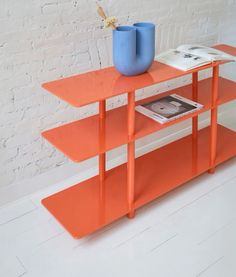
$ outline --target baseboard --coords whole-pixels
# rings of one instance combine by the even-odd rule
[[[49,171],[33,178],[16,183],[6,187],[0,188],[0,206],[17,200],[28,195],[50,187],[54,187],[57,190],[65,188],[80,182],[97,174],[98,173],[97,162],[97,157],[95,157],[79,164],[75,164],[71,162]],[[142,155],[164,145],[189,134],[191,131],[191,119],[177,124],[141,139],[136,142],[136,156]],[[107,157],[107,169],[112,168],[122,163],[126,162],[126,146],[123,146],[108,152]],[[231,102],[219,108],[219,116],[218,114],[219,121],[235,112],[235,102]],[[199,117],[199,128],[203,128],[209,124],[209,113],[205,113]]]

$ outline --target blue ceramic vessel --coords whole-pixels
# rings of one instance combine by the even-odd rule
[[[141,74],[148,70],[152,63],[154,59],[155,53],[155,25],[151,23],[143,22],[134,24],[133,26],[121,26],[116,28],[116,30],[113,30],[113,61],[114,65],[119,72],[124,75],[128,76],[132,76],[136,75]]]

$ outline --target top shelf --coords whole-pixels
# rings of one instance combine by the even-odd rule
[[[216,62],[188,71],[182,71],[155,61],[154,61],[150,69],[146,73],[137,76],[127,77],[120,74],[114,67],[110,67],[99,70],[89,72],[58,80],[45,83],[41,86],[56,96],[67,102],[72,106],[79,107],[116,96],[129,91],[132,91],[149,86],[192,73],[206,69],[218,64],[222,64],[222,62]],[[224,44],[213,47],[236,56],[236,48]]]

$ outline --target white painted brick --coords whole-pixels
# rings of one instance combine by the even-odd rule
[[[37,2],[31,0],[27,0],[24,4],[22,1],[7,1],[7,8],[9,12],[9,17],[12,19],[21,18],[22,20],[25,16],[32,15],[37,15],[41,13],[40,7],[36,4]]]
[[[15,129],[13,125],[9,125],[5,124],[4,125],[0,125],[0,129],[1,139],[4,140],[8,139],[15,134]],[[2,146],[4,145],[2,144],[0,144],[0,149],[1,147]],[[5,146],[5,143],[4,144]]]
[[[7,7],[7,3],[5,1],[1,1],[0,4],[0,19],[4,19],[8,17],[9,15],[9,13]]]
[[[78,110],[57,99],[41,88],[41,83],[94,69],[112,65],[112,34],[110,29],[102,29],[103,24],[96,12],[95,1],[77,0],[29,0],[13,1],[1,0],[0,5],[0,149],[1,153],[0,172],[0,186],[6,186],[49,170],[64,163],[68,163],[67,159],[41,138],[40,132],[45,129],[88,116],[97,112],[97,105],[89,105]],[[199,43],[209,45],[217,43],[220,30],[229,36],[235,35],[236,13],[236,0],[195,0],[191,1],[157,0],[143,1],[112,0],[101,2],[108,15],[116,15],[120,24],[132,24],[138,21],[153,21],[157,26],[157,40],[156,51],[160,52],[183,43]],[[139,91],[137,97],[139,98],[188,82],[188,79],[183,79],[170,82]],[[108,108],[113,108],[126,103],[126,97],[116,97],[108,101]],[[224,22],[227,18],[227,29],[224,29]]]
[[[42,15],[43,14],[50,14],[54,13],[54,14],[58,12],[58,4],[56,3],[47,3],[41,6]]]
[[[79,38],[78,36],[78,38],[74,40],[74,48],[77,54],[78,53],[83,53],[88,52],[88,41],[80,41]]]
[[[49,47],[43,50],[44,55],[45,59],[54,57],[58,57],[58,56],[73,52],[74,48],[74,44],[72,41],[71,43],[62,45],[57,45]]]
[[[19,40],[17,41],[6,42],[2,48],[3,55],[4,54],[12,54],[22,52],[28,52],[32,50],[31,42],[26,40],[20,41]]]
[[[99,56],[98,50],[96,45],[96,41],[94,40],[89,40],[88,42],[89,50],[92,66],[95,70],[96,69],[101,67]]]
[[[18,148],[16,147],[10,148],[10,147],[6,149],[2,149],[2,155],[0,157],[0,162],[5,164],[6,163],[11,162],[13,158],[14,159],[17,156],[18,152]]]
[[[30,162],[32,163],[28,163],[28,165],[24,167],[18,167],[13,170],[14,174],[16,178],[16,180],[19,180],[31,178],[35,176],[36,175],[40,174],[40,168],[36,166],[32,166],[34,162]]]
[[[7,184],[12,184],[16,179],[16,177],[14,173],[13,175],[13,171],[8,172],[6,171],[2,172],[1,173],[0,186],[3,186]]]
[[[9,32],[13,32],[22,31],[23,29],[23,19],[8,20],[10,19],[8,18],[3,18],[5,19],[0,19],[0,34],[7,34]]]
[[[76,54],[75,53],[76,59],[75,63],[79,65],[79,64],[83,64],[90,63],[91,59],[90,61],[90,56],[88,52],[84,53],[80,53]]]
[[[14,76],[14,82],[10,79],[5,82],[7,83],[13,88],[21,87],[25,86],[30,85],[32,81],[32,76],[27,73],[22,73],[24,74],[19,74],[16,76]]]
[[[61,61],[60,61],[63,66],[70,66],[74,64],[75,63],[75,59],[76,55],[66,54],[68,55],[64,55],[61,57]]]
[[[109,60],[108,51],[106,43],[107,42],[103,39],[98,39],[97,43],[99,59],[101,63],[101,67],[104,67],[109,66]]]
[[[87,62],[85,63],[77,64],[70,66],[70,70],[72,75],[74,75],[82,73],[90,70],[91,72],[91,66],[92,68],[91,62]]]

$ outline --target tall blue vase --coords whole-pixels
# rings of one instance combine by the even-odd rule
[[[132,76],[136,75],[141,74],[147,71],[151,65],[154,59],[155,53],[155,25],[151,23],[141,22],[142,23],[137,23],[132,26],[121,26],[116,28],[116,30],[113,30],[113,61],[114,65],[119,72],[124,75],[128,76]]]

